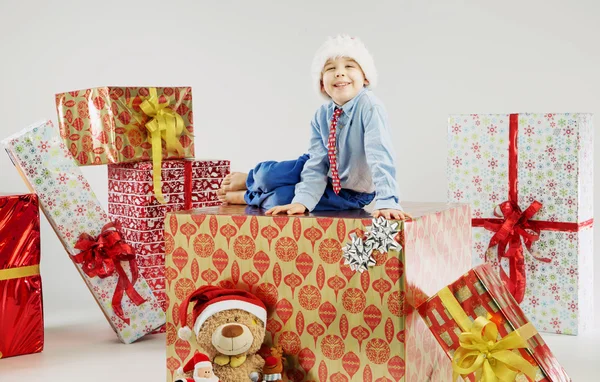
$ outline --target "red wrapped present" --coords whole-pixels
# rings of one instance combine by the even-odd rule
[[[229,172],[229,160],[168,160],[161,163],[162,192],[166,204],[160,204],[153,194],[153,162],[140,162],[108,165],[108,208],[110,218],[121,223],[123,236],[135,250],[140,271],[161,303],[165,305],[164,290],[165,286],[164,263],[165,256],[164,223],[165,213],[173,211],[219,205],[216,190],[220,188],[222,180]]]
[[[34,194],[4,196],[0,195],[0,358],[40,352],[43,350],[44,342],[42,291],[41,278],[39,274],[40,252],[40,241],[38,197]]]
[[[546,344],[535,328],[529,321],[509,291],[489,264],[484,264],[473,269],[448,286],[442,289],[434,296],[418,307],[418,311],[448,356],[453,359],[453,368],[455,376],[460,375],[468,381],[507,381],[566,382],[571,380],[559,364]]]

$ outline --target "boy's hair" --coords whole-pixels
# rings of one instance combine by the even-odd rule
[[[358,38],[345,35],[339,35],[335,37],[329,37],[316,53],[312,63],[312,73],[314,86],[317,93],[322,95],[329,99],[329,97],[321,91],[322,72],[325,65],[328,60],[343,57],[351,58],[359,64],[365,76],[369,83],[367,87],[372,88],[376,86],[378,77],[373,58],[363,43]]]

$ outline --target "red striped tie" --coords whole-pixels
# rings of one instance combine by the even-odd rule
[[[333,191],[338,195],[341,189],[341,185],[339,177],[336,156],[336,128],[338,119],[342,112],[342,108],[336,108],[333,114],[331,122],[328,143],[328,156],[329,158],[332,178]]]

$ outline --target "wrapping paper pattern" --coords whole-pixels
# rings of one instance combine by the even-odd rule
[[[354,272],[343,262],[342,249],[352,233],[362,236],[371,221],[368,214],[336,213],[318,216],[263,216],[259,209],[229,206],[166,214],[165,226],[167,298],[169,303],[167,311],[167,380],[172,381],[174,371],[190,358],[198,345],[177,339],[177,329],[182,325],[177,314],[180,302],[197,287],[208,284],[236,287],[252,291],[267,304],[268,312],[266,344],[275,342],[283,346],[290,368],[287,373],[292,381],[313,380],[375,381],[384,378],[394,381],[420,381],[423,373],[431,374],[434,367],[448,376],[449,362],[436,345],[424,350],[420,339],[431,335],[419,316],[408,319],[407,289],[411,288],[421,296],[468,270],[470,265],[469,241],[470,217],[468,206],[420,205],[421,217],[408,204],[404,207],[416,217],[414,222],[406,223],[397,238],[404,250],[375,255],[377,264],[362,274]],[[406,262],[422,256],[422,262],[411,267]],[[407,332],[411,341],[411,349],[406,348]],[[431,268],[434,259],[439,259],[441,265]],[[418,276],[427,267],[430,272]],[[438,361],[446,364],[435,366]]]
[[[473,269],[448,286],[469,318],[473,320],[479,316],[491,315],[494,322],[498,324],[499,337],[503,337],[529,322],[522,310],[488,263]],[[439,296],[435,295],[419,306],[418,311],[423,318],[443,349],[451,359],[455,350],[459,347],[458,336],[462,331],[458,325],[452,318],[444,306]],[[566,382],[571,380],[553,355],[541,336],[537,334],[528,340],[528,349],[514,350],[533,365],[537,365],[536,381],[553,382]],[[521,373],[517,378],[517,382],[527,382],[528,378]],[[467,380],[475,381],[474,373]]]
[[[519,114],[516,142],[518,160],[516,189],[519,207],[524,211],[535,199],[544,205],[533,217],[532,221],[571,223],[580,225],[575,232],[541,229],[539,240],[533,244],[532,251],[524,250],[527,287],[521,307],[539,331],[569,334],[576,334],[587,327],[592,320],[593,255],[592,234],[593,202],[593,136],[592,117],[588,114]],[[454,202],[470,202],[474,219],[494,218],[494,209],[509,198],[509,149],[510,116],[506,114],[490,115],[457,115],[449,117],[449,144],[448,161],[449,201]],[[501,266],[509,273],[508,259],[498,260],[496,247],[486,250],[494,232],[474,226],[472,231],[473,241],[473,260],[476,265],[487,261],[498,271]],[[548,264],[532,257],[533,252],[538,257],[550,259]]]
[[[70,256],[74,255],[79,251],[74,248],[81,233],[87,233],[93,236],[97,236],[105,224],[109,223],[108,215],[103,209],[75,161],[54,129],[51,122],[47,121],[35,124],[4,141],[8,153],[31,190],[38,194],[41,208]],[[165,315],[146,281],[141,276],[133,287],[147,301],[138,306],[132,303],[126,295],[123,297],[122,306],[126,317],[130,319],[129,326],[115,315],[112,305],[112,299],[118,279],[116,274],[103,279],[98,277],[88,278],[80,265],[74,263],[94,297],[121,341],[125,343],[130,343],[159,327],[165,323]],[[122,262],[123,267],[131,281],[131,274],[128,263]]]
[[[38,271],[29,272],[33,275],[15,277],[7,272],[23,271],[30,267],[39,266],[40,260],[40,227],[38,197],[34,194],[24,195],[0,195],[0,358],[42,352],[44,345],[44,332],[42,286],[41,278]]]
[[[186,178],[191,184],[188,189],[191,208],[198,208],[222,204],[217,199],[216,191],[221,185],[223,179],[230,171],[230,162],[226,160],[167,160],[162,163],[163,195],[168,204],[163,205],[158,202],[152,192],[152,162],[140,162],[121,164],[112,164],[108,166],[108,207],[110,220],[121,222],[124,238],[132,245],[138,255],[137,260],[139,269],[164,309],[166,309],[164,270],[164,219],[167,212],[185,209],[186,197],[185,198]]]
[[[81,166],[149,160],[152,154],[152,148],[145,125],[151,119],[140,108],[140,104],[149,97],[149,87],[101,87],[56,94],[56,103],[60,134],[66,143],[66,147]],[[170,108],[177,112],[183,119],[185,127],[179,140],[184,149],[184,158],[194,157],[192,96],[191,87],[157,87],[157,94],[161,103],[168,102]],[[176,153],[167,153],[163,140],[163,159],[174,159],[179,157]]]

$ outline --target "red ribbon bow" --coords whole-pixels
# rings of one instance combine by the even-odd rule
[[[112,305],[116,316],[120,318],[129,326],[130,320],[124,316],[123,309],[121,303],[125,292],[136,306],[143,304],[146,300],[133,288],[139,276],[139,273],[135,259],[135,254],[133,248],[123,241],[120,231],[120,224],[111,222],[105,225],[102,229],[100,234],[95,238],[85,232],[81,234],[75,246],[80,252],[74,256],[74,261],[78,264],[82,264],[83,271],[91,278],[96,277],[105,278],[113,275],[116,271],[119,276],[114,294],[112,300]],[[129,261],[132,279],[131,282],[121,264],[122,261]]]
[[[542,203],[535,201],[523,212],[517,204],[510,201],[506,201],[499,205],[493,214],[498,218],[503,218],[503,222],[484,221],[484,228],[495,233],[491,239],[488,248],[490,248],[497,245],[498,261],[503,257],[510,258],[510,267],[511,277],[507,276],[501,266],[500,269],[500,275],[511,293],[519,303],[524,299],[526,284],[526,279],[524,262],[523,243],[532,256],[538,260],[544,262],[550,262],[550,259],[537,257],[531,252],[532,244],[538,240],[540,236],[540,229],[536,226],[536,222],[529,220],[542,208]]]

